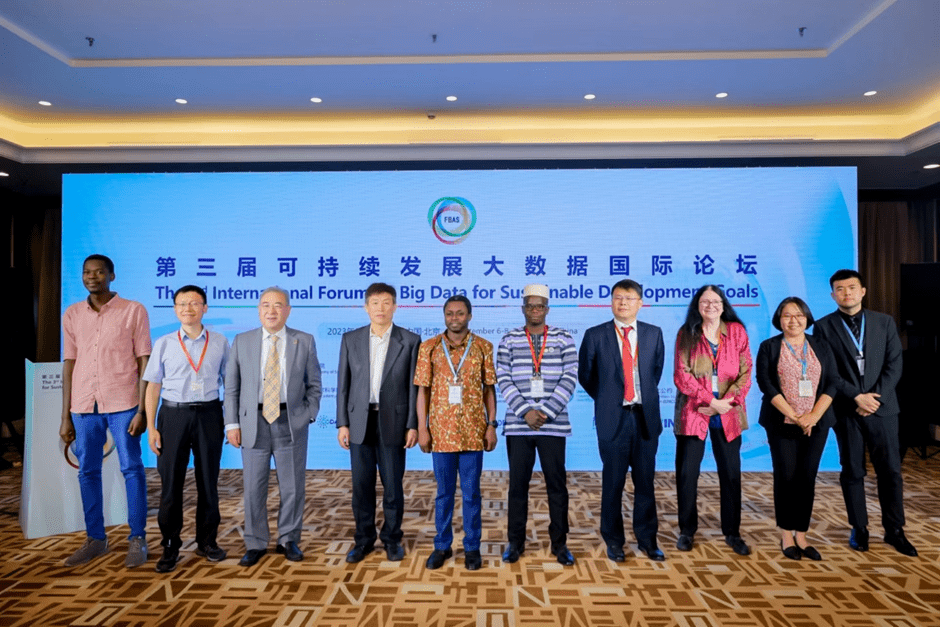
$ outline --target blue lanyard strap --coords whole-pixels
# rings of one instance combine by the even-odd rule
[[[802,378],[806,379],[807,376],[808,360],[807,346],[808,342],[804,337],[804,342],[802,348],[802,355],[797,357],[796,351],[788,341],[784,339],[785,344],[796,359],[800,361],[802,368]]]
[[[862,357],[864,355],[863,350],[865,335],[865,316],[863,315],[860,327],[860,334],[857,340],[845,320],[840,317],[840,319],[847,333],[857,350],[858,357]]]
[[[447,340],[446,335],[441,342],[446,356],[446,360],[452,373],[454,383],[457,383],[459,373],[470,351],[474,336],[471,334],[467,345],[456,369],[454,368],[449,349],[447,345]]]

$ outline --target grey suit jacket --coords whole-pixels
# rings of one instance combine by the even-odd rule
[[[241,443],[243,448],[252,448],[256,440],[261,370],[262,327],[236,335],[233,341],[225,379],[224,409],[227,424],[239,423],[241,431]],[[300,429],[307,429],[318,413],[321,394],[321,372],[317,356],[314,338],[309,334],[286,327],[287,401],[288,419],[293,439]]]
[[[417,388],[413,383],[418,352],[421,341],[421,337],[398,326],[392,326],[383,372],[379,397],[379,416],[382,444],[386,446],[403,447],[407,430],[417,428],[416,400]],[[370,394],[370,327],[366,326],[343,334],[342,338],[337,379],[337,397],[336,428],[348,427],[350,431],[350,442],[361,445],[366,434]]]

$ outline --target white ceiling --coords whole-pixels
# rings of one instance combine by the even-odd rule
[[[0,5],[0,156],[22,163],[188,161],[317,161],[333,159],[548,158],[921,157],[930,158],[940,139],[940,0],[395,0],[268,0],[264,2],[217,0],[5,0]],[[940,182],[940,171],[924,171],[906,187]]]

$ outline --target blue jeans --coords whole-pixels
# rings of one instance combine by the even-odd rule
[[[107,440],[106,430],[110,430],[115,443],[126,488],[130,537],[138,536],[145,537],[147,508],[146,479],[141,457],[140,436],[133,437],[126,432],[137,411],[137,407],[125,411],[109,413],[72,414],[76,437],[74,448],[79,464],[78,479],[81,493],[87,536],[99,540],[107,539],[104,525],[102,476],[103,450]]]
[[[451,547],[453,536],[452,522],[455,497],[457,476],[459,471],[463,501],[463,520],[464,538],[463,543],[465,551],[479,551],[482,533],[480,479],[482,471],[483,451],[466,451],[451,453],[432,453],[433,467],[438,488],[435,503],[435,517],[436,533],[434,544],[435,550],[445,550]]]

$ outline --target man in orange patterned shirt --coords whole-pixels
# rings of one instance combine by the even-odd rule
[[[449,298],[444,304],[445,332],[422,343],[419,351],[414,381],[418,388],[417,404],[419,443],[423,453],[433,452],[433,466],[438,488],[435,503],[436,545],[426,564],[428,569],[439,569],[452,554],[452,523],[457,477],[459,473],[463,500],[463,514],[465,565],[468,570],[478,570],[482,565],[480,546],[482,531],[480,481],[483,451],[492,451],[496,445],[496,380],[492,343],[469,332],[468,324],[472,317],[472,305],[465,296],[457,295]]]

